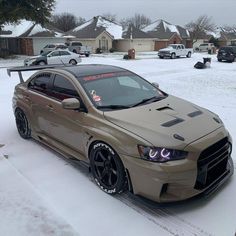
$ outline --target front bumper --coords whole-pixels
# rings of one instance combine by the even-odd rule
[[[171,53],[169,52],[158,52],[158,56],[161,57],[171,57]]]
[[[208,195],[214,192],[231,177],[234,171],[232,158],[228,155],[225,169],[220,172],[216,172],[217,176],[207,184],[200,188],[196,185],[199,180],[199,172],[200,174],[200,178],[203,173],[199,171],[199,162],[198,160],[202,151],[209,147],[209,142],[214,144],[220,140],[227,137],[226,131],[223,127],[187,146],[187,149],[192,151],[187,159],[163,163],[155,163],[123,155],[121,155],[125,168],[128,170],[130,181],[132,184],[133,193],[157,202],[171,202],[185,200],[201,194]],[[217,168],[221,166],[220,160],[217,167]],[[207,174],[204,174],[205,178],[207,179]],[[210,172],[207,169],[206,173]]]

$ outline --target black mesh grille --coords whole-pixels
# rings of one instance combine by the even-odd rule
[[[230,145],[228,141],[228,138],[226,137],[204,150],[200,155],[197,166],[198,166],[198,171],[197,178],[195,186],[195,189],[199,189],[200,190],[205,188],[219,178],[226,172],[229,155]]]

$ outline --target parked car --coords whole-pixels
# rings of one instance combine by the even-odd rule
[[[125,69],[109,65],[95,65],[67,66],[56,67],[44,66],[44,70],[37,71],[24,82],[20,75],[21,83],[16,86],[13,98],[13,107],[17,128],[20,136],[25,139],[32,138],[50,147],[72,160],[78,160],[89,167],[96,183],[103,191],[109,194],[116,194],[128,189],[134,193],[158,202],[166,202],[184,200],[200,194],[209,194],[219,188],[233,173],[233,164],[231,156],[232,148],[232,139],[218,115],[196,105],[166,93],[136,74]],[[9,74],[14,71],[20,72],[40,69],[39,66],[32,67],[19,67],[8,69]]]
[[[40,54],[53,51],[59,49],[67,49],[68,47],[63,43],[56,43],[52,44],[49,44],[44,47],[40,52]]]
[[[214,44],[212,43],[202,43],[204,44],[200,44],[197,48],[196,46],[195,50],[201,52],[208,51],[208,50],[213,48],[214,46]]]
[[[236,57],[236,46],[224,46],[226,47],[221,47],[218,52],[217,57],[218,61],[220,61],[220,62],[224,60],[230,62],[234,62]]]
[[[85,55],[86,57],[90,57],[89,56],[91,52],[91,47],[83,45],[82,44],[81,42],[77,41],[70,41],[65,44],[67,45],[69,50],[73,52],[81,55]]]
[[[162,58],[166,58],[165,57],[173,59],[177,57],[182,57],[182,56],[190,58],[193,52],[193,49],[191,48],[184,48],[186,47],[182,44],[171,44],[166,48],[160,49],[158,53],[159,58],[164,59]]]
[[[30,57],[25,59],[24,61],[24,65],[27,66],[37,65],[56,64],[71,64],[75,65],[80,62],[81,62],[81,59],[78,54],[76,54],[67,50],[54,50],[54,51],[42,53],[41,55]]]

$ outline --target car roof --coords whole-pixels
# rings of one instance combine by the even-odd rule
[[[86,76],[94,75],[111,73],[118,72],[127,71],[123,68],[122,68],[110,65],[94,64],[83,64],[85,65],[70,66],[60,67],[60,69],[67,71],[74,75],[75,77],[79,79],[80,78]]]

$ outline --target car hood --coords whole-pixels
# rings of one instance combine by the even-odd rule
[[[171,48],[163,48],[158,51],[160,52],[167,51],[171,51]]]
[[[120,127],[141,137],[150,143],[155,146],[162,146],[171,148],[182,149],[187,145],[219,128],[223,125],[218,116],[210,112],[209,111],[191,103],[173,96],[168,96],[168,97],[160,101],[145,105],[128,109],[104,112],[104,116],[107,120]]]
[[[35,56],[29,57],[25,59],[26,61],[33,60],[37,60],[43,58],[45,58],[45,56],[39,55],[37,56]]]

